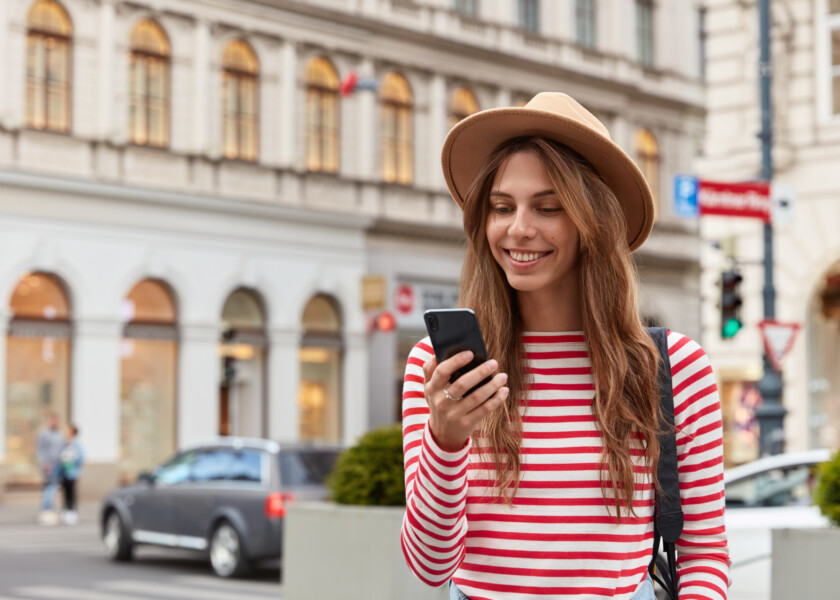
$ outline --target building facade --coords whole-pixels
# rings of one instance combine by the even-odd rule
[[[783,368],[786,446],[789,451],[815,447],[836,448],[840,442],[840,370],[836,369],[840,348],[840,238],[835,231],[840,222],[840,182],[835,171],[840,151],[840,3],[835,0],[793,0],[771,3],[772,84],[774,181],[793,189],[793,210],[774,216],[776,319],[802,326]],[[763,317],[763,227],[755,220],[703,218],[703,342],[721,378],[728,462],[743,462],[756,457],[759,450],[753,410],[761,399],[754,386],[762,375],[762,342],[757,324]],[[760,175],[760,111],[758,87],[759,20],[756,2],[730,2],[711,0],[706,3],[708,120],[704,157],[698,162],[699,174],[708,179],[731,181],[756,180]],[[721,272],[735,264],[743,277],[743,328],[732,340],[722,340],[719,332],[719,313],[715,303],[721,294],[716,286]]]
[[[423,333],[422,310],[456,303],[463,245],[459,211],[446,192],[439,166],[439,151],[451,124],[480,109],[523,103],[539,90],[564,90],[595,112],[646,173],[657,196],[659,218],[650,241],[636,255],[643,287],[642,315],[696,338],[700,335],[698,226],[673,215],[667,183],[675,173],[689,171],[703,135],[703,98],[699,54],[699,4],[643,1],[405,0],[169,0],[10,0],[0,3],[0,292],[0,455],[5,486],[37,482],[35,434],[50,411],[79,425],[88,456],[87,485],[101,488],[154,466],[175,448],[218,433],[348,443],[371,427],[400,420],[398,384],[406,355]]]

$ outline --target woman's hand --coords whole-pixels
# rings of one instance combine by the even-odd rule
[[[435,441],[445,451],[454,452],[461,449],[482,420],[505,402],[509,394],[509,388],[503,387],[507,381],[507,374],[503,373],[496,374],[491,380],[468,395],[461,397],[469,390],[494,373],[498,367],[497,360],[488,360],[459,378],[453,383],[449,383],[450,377],[455,371],[469,363],[473,357],[472,351],[465,351],[449,358],[438,365],[434,356],[423,365],[425,380],[425,397],[430,409],[430,430]]]

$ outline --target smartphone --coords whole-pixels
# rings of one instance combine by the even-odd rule
[[[450,383],[454,383],[459,378],[487,360],[487,352],[483,337],[475,314],[471,309],[460,308],[456,309],[447,309],[427,310],[424,314],[424,319],[432,344],[438,364],[460,352],[468,350],[472,351],[474,356],[470,363],[455,371],[450,378]],[[462,395],[466,396],[479,387],[491,381],[492,375],[488,377]]]

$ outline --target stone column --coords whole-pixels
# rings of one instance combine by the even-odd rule
[[[196,25],[194,44],[194,69],[193,110],[193,139],[194,151],[198,154],[206,154],[208,147],[208,130],[210,126],[208,119],[208,102],[210,69],[209,50],[209,26],[206,20],[199,20]]]
[[[278,133],[280,146],[279,151],[279,161],[284,166],[294,166],[298,159],[296,155],[297,141],[299,137],[299,131],[296,124],[300,121],[294,117],[298,114],[299,106],[296,100],[298,96],[297,83],[297,65],[298,61],[296,43],[285,39],[281,45],[280,56],[280,100],[279,129]]]
[[[276,328],[269,331],[270,344],[268,362],[268,425],[267,429],[269,438],[282,442],[297,441],[299,437],[299,419],[297,399],[300,376],[300,367],[299,352],[301,340],[301,333],[300,329]]]
[[[359,175],[362,180],[370,181],[377,179],[377,160],[378,154],[377,141],[379,128],[376,118],[376,92],[368,90],[356,90],[355,93],[358,97],[359,115],[358,139],[359,143]],[[361,62],[359,68],[359,79],[373,78],[375,74],[372,59],[364,58]]]
[[[351,444],[369,429],[368,417],[369,413],[368,383],[367,379],[368,371],[368,356],[366,338],[364,331],[350,331],[345,334],[345,348],[342,377],[342,439],[344,443]]]
[[[178,420],[177,447],[182,447],[198,440],[219,435],[219,397],[220,361],[217,351],[219,333],[215,324],[190,323],[182,325],[178,366]]]
[[[79,496],[84,499],[98,499],[118,483],[119,469],[120,419],[120,345],[123,325],[116,319],[82,317],[74,322],[71,362],[71,409],[70,420],[79,427],[79,438],[85,453],[84,474],[79,483]]]
[[[113,83],[113,61],[115,52],[114,43],[115,11],[112,0],[102,0],[100,8],[100,15],[98,47],[99,58],[98,81],[99,96],[98,107],[98,136],[102,139],[109,139],[113,136],[112,107],[114,102]]]
[[[440,153],[447,131],[447,118],[448,100],[446,96],[446,83],[444,77],[439,74],[434,74],[431,80],[429,99],[430,121],[428,135],[430,143],[430,151],[427,155],[431,165],[428,167],[429,179],[428,183],[432,188],[446,189],[440,166]]]

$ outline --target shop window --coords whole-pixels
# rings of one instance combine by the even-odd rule
[[[405,78],[395,73],[390,73],[383,78],[382,87],[381,131],[382,177],[385,182],[408,185],[412,183],[413,177],[413,98],[411,90]]]
[[[52,0],[39,0],[32,5],[27,17],[26,94],[26,112],[25,117],[27,126],[35,129],[59,132],[68,132],[70,125],[71,70],[71,55],[72,29],[69,17],[59,3]]]
[[[449,115],[449,125],[450,129],[456,124],[465,118],[479,111],[479,106],[475,97],[471,91],[462,87],[456,89],[451,96]]]
[[[163,148],[169,144],[169,88],[170,46],[164,31],[155,23],[149,20],[142,20],[133,28],[130,40],[131,49],[130,58],[129,132],[131,141],[136,144]]]
[[[342,388],[341,383],[341,371],[343,352],[343,341],[341,331],[341,318],[337,305],[333,299],[324,295],[316,295],[307,304],[302,314],[303,336],[299,357],[300,361],[300,384],[298,396],[298,404],[300,419],[300,439],[306,441],[339,442],[341,433],[340,428]]]
[[[11,485],[40,483],[42,479],[36,460],[36,437],[50,415],[55,415],[61,424],[66,424],[70,417],[70,371],[72,330],[70,316],[70,307],[64,285],[51,274],[34,272],[23,275],[14,290],[9,302],[11,316],[6,343],[6,380],[5,471],[7,483]]]
[[[146,278],[135,285],[124,300],[122,310],[124,326],[121,353],[120,450],[120,475],[123,480],[131,480],[141,471],[149,470],[174,453],[176,447],[177,379],[178,335],[176,306],[173,295],[165,282]]]
[[[318,57],[310,60],[306,72],[306,164],[308,170],[316,172],[337,173],[339,163],[339,78],[333,66],[327,59]]]
[[[658,205],[659,161],[659,151],[657,142],[652,133],[644,128],[636,132],[635,145],[635,150],[636,162],[644,175],[650,187],[654,199],[654,203]]]
[[[265,425],[267,418],[267,376],[266,359],[268,350],[267,337],[265,330],[266,321],[262,300],[256,292],[245,288],[239,288],[229,295],[222,310],[222,333],[219,345],[219,355],[222,361],[221,370],[222,376],[219,388],[219,403],[220,413],[219,434],[252,437],[263,437],[268,434]]]
[[[256,54],[246,42],[234,39],[225,46],[222,61],[223,68],[222,77],[223,145],[223,153],[226,158],[250,161],[256,161],[258,154],[258,81],[259,69]]]

